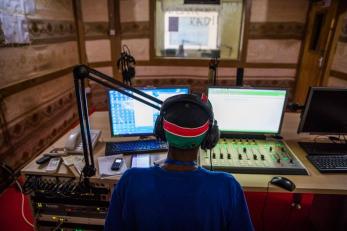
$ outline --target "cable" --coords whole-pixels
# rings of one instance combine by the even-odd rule
[[[327,137],[326,135],[319,135],[315,136],[315,137],[313,141],[315,143],[317,143],[317,139],[320,137]],[[329,138],[330,137],[328,137],[328,138]]]
[[[19,189],[22,198],[21,207],[21,211],[22,217],[26,223],[32,227],[33,228],[35,228],[35,226],[25,217],[24,212],[24,193],[21,185],[15,177],[15,172],[6,165],[7,164],[2,163],[1,166],[4,169],[9,173],[14,180],[14,181],[17,185]]]
[[[20,190],[21,194],[21,213],[22,217],[27,224],[33,228],[35,228],[33,224],[30,222],[29,221],[25,216],[24,211],[24,195],[23,190],[20,184],[16,179],[15,182]]]
[[[208,149],[210,154],[210,170],[213,171],[212,157],[211,155],[212,149]]]
[[[287,224],[291,222],[288,222],[291,220],[294,208],[294,206],[290,206],[290,208],[289,215],[285,217],[285,219],[282,226],[280,227],[284,227],[284,230],[287,231],[288,229]]]
[[[64,220],[62,219],[60,219],[58,224],[53,230],[53,231],[57,231],[61,226],[64,222]]]
[[[266,193],[262,209],[261,213],[262,229],[260,230],[265,231],[265,210],[267,203],[269,191],[270,181],[268,181],[267,186]]]

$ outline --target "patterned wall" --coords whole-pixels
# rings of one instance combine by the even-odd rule
[[[76,114],[71,74],[66,73],[59,78],[33,86],[9,96],[3,100],[1,111],[7,121],[8,133],[12,139],[9,144],[2,131],[0,138],[0,157],[16,168],[35,155],[65,131],[76,119]],[[72,0],[36,0],[36,13],[28,16],[28,26],[31,44],[23,46],[11,47],[4,44],[2,31],[0,29],[0,90],[9,86],[22,86],[23,82],[35,83],[35,80],[54,72],[68,68],[79,62]],[[253,0],[251,10],[249,29],[249,40],[246,59],[248,63],[259,64],[266,64],[263,68],[249,67],[245,68],[245,85],[287,87],[292,90],[295,80],[297,62],[304,30],[308,0]],[[120,31],[115,31],[121,36],[121,44],[127,44],[138,61],[142,61],[143,65],[137,65],[135,86],[156,85],[190,85],[193,92],[202,92],[207,82],[208,70],[207,66],[194,67],[190,66],[156,66],[150,56],[150,42],[151,37],[150,24],[150,0],[129,0],[120,2]],[[106,66],[98,69],[112,75],[112,67],[108,66],[114,54],[110,53],[112,46],[110,34],[109,10],[108,5],[113,2],[106,0],[100,0],[96,5],[94,0],[81,0],[85,37],[85,45],[88,62]],[[92,106],[101,110],[107,109],[105,89],[92,83]],[[225,85],[234,85],[236,71],[235,67],[220,67],[218,71],[218,84]],[[271,68],[271,63],[278,64],[290,64],[294,67]]]
[[[192,92],[199,93],[204,91],[207,84],[208,67],[182,67],[178,68],[173,66],[162,66],[158,67],[154,66],[141,66],[136,68],[137,75],[134,81],[134,86],[140,87],[151,86],[168,86],[179,85],[190,86]],[[289,89],[289,98],[292,98],[293,81],[292,77],[295,73],[295,70],[291,69],[265,69],[249,68],[245,70],[245,75],[244,82],[245,86],[280,87]],[[99,110],[108,110],[107,89],[97,84],[92,84],[92,104],[94,109]],[[236,68],[218,68],[218,77],[217,84],[225,86],[234,86],[236,81]],[[109,75],[113,72],[111,68],[98,68],[98,70]]]
[[[77,116],[73,86],[73,80],[71,72],[71,67],[79,62],[74,14],[71,0],[36,0],[35,10],[33,14],[28,15],[28,27],[31,44],[17,46],[12,44],[4,44],[0,38],[0,95],[5,97],[0,97],[1,114],[0,121],[0,159],[15,169],[20,167],[35,156],[58,138],[77,121]]]
[[[4,87],[10,85],[29,79],[32,79],[51,72],[57,71],[61,69],[69,67],[73,64],[78,62],[77,41],[68,41],[66,42],[48,44],[34,45],[19,47],[10,47],[0,48],[0,74],[2,77],[0,80],[0,86]]]
[[[342,25],[339,31],[336,32],[338,37],[334,55],[333,54],[331,69],[330,68],[330,73],[331,77],[328,80],[328,86],[341,87],[346,87],[347,85],[347,12],[346,12],[339,16],[339,21],[341,21]]]
[[[249,32],[250,41],[248,50],[247,61],[258,63],[264,63],[297,64],[301,42],[304,31],[306,13],[308,5],[308,1],[296,0],[290,2],[282,0],[281,1],[253,0],[252,3],[251,22]],[[130,0],[128,1],[120,1],[121,34],[122,40],[121,44],[127,44],[137,60],[151,62],[149,52],[150,35],[149,22],[149,0],[140,0],[134,1]],[[135,86],[184,85],[189,85],[194,93],[203,91],[207,83],[208,67],[167,66],[157,66],[149,64],[148,66],[136,65],[136,71]],[[256,86],[261,86],[284,87],[289,89],[291,99],[295,81],[296,69],[294,68],[285,69],[281,68],[245,68],[245,85]],[[94,107],[98,110],[108,110],[107,104],[106,89],[94,84],[92,86],[92,97]],[[236,68],[218,68],[218,84],[223,85],[235,85]],[[104,68],[102,71],[108,71],[110,75],[113,70]],[[288,11],[282,12],[285,7]]]

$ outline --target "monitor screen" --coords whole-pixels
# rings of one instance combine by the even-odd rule
[[[272,134],[277,134],[280,132],[286,101],[287,90],[280,90],[270,89],[232,88],[210,87],[208,90],[208,97],[213,107],[214,115],[222,134]]]
[[[304,108],[302,119],[301,119],[298,132],[302,132],[314,134],[347,134],[347,89],[329,88],[315,87],[310,89],[306,102],[305,109]]]
[[[108,94],[109,98],[109,106],[111,130],[111,136],[128,136],[151,135],[153,134],[153,130],[156,118],[159,114],[159,111],[155,109],[129,97],[114,90],[109,90]],[[175,95],[180,94],[189,94],[189,87],[178,87],[176,88],[144,88],[140,90],[159,99],[163,101],[168,98]]]

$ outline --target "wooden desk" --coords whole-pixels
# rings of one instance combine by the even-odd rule
[[[312,137],[305,135],[299,135],[296,133],[299,121],[299,114],[295,113],[286,113],[284,118],[281,136],[282,135],[295,154],[302,162],[309,172],[310,176],[286,176],[296,184],[296,188],[295,192],[306,193],[343,194],[347,194],[347,174],[320,174],[315,168],[306,158],[305,153],[295,141],[309,139]],[[116,139],[110,137],[110,132],[109,121],[107,112],[94,112],[90,118],[91,127],[97,129],[101,129],[102,131],[101,137],[95,149],[95,154],[94,158],[96,167],[98,167],[96,158],[99,156],[104,155],[105,145],[105,141],[113,141]],[[268,181],[275,175],[247,174],[233,174],[243,187],[245,191],[266,191]],[[32,174],[37,175],[48,175],[45,171],[45,167],[41,168],[34,161],[42,156],[41,154],[22,169],[22,173],[26,175]],[[110,184],[114,184],[119,178],[119,176],[115,176],[102,179],[99,175],[97,170],[97,175],[91,178],[91,182],[100,182]],[[76,171],[71,171],[62,164],[59,170],[55,175],[58,176],[72,176],[79,177]],[[63,147],[68,134],[66,134],[62,137],[45,151],[44,154],[53,148]],[[284,191],[277,187],[270,185],[269,191]],[[130,163],[130,158],[129,156],[125,157],[128,167]],[[120,139],[126,140],[124,137]]]

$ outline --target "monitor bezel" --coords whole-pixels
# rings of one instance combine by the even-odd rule
[[[110,96],[109,92],[111,91],[115,91],[117,90],[110,89],[107,91],[108,109],[109,118],[109,122],[111,137],[128,137],[147,136],[153,136],[154,134],[153,132],[149,133],[142,133],[124,134],[115,135],[114,136],[112,127],[112,123],[111,116],[112,118],[110,107]],[[140,90],[155,89],[166,89],[183,88],[187,88],[188,90],[188,94],[190,94],[190,86],[188,85],[179,85],[175,86],[165,86],[155,87],[151,86],[141,87],[135,87]]]
[[[224,137],[236,135],[247,135],[251,136],[253,135],[257,136],[262,135],[273,135],[275,136],[280,135],[282,127],[285,112],[288,100],[288,88],[282,88],[256,87],[252,87],[232,86],[208,86],[207,91],[207,95],[208,93],[210,88],[230,89],[235,89],[254,90],[274,90],[285,91],[285,99],[283,105],[281,117],[280,122],[278,129],[278,131],[273,133],[255,132],[244,132],[236,131],[238,132],[228,131],[220,131],[222,136]]]
[[[312,85],[309,89],[308,95],[307,95],[305,103],[304,109],[301,114],[301,117],[298,128],[297,133],[304,133],[314,135],[347,135],[347,131],[344,133],[319,132],[315,132],[303,131],[303,128],[306,122],[310,104],[311,104],[312,97],[314,93],[314,92],[321,91],[337,91],[335,90],[342,91],[347,91],[347,88],[343,88],[325,87],[312,87]]]

